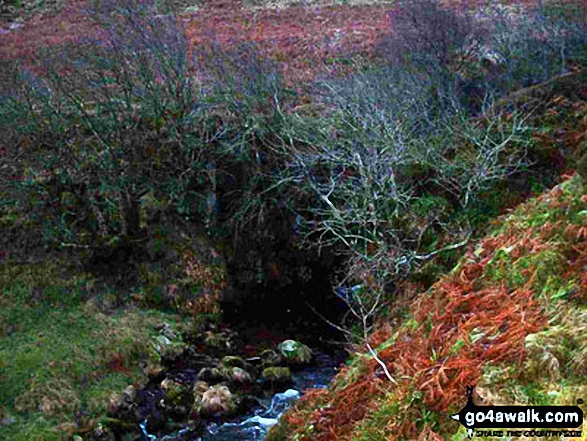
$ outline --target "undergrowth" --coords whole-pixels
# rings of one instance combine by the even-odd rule
[[[394,11],[389,36],[377,44],[378,64],[352,66],[349,76],[336,72],[305,87],[287,87],[278,66],[286,51],[271,59],[256,44],[242,44],[205,44],[177,17],[151,1],[93,1],[86,18],[98,34],[44,50],[34,59],[12,60],[13,82],[3,85],[0,110],[1,156],[8,159],[0,168],[0,224],[7,232],[0,240],[3,291],[0,330],[2,420],[15,422],[0,427],[10,440],[88,432],[97,426],[110,392],[139,379],[160,356],[152,341],[152,324],[170,317],[161,310],[191,314],[196,332],[201,322],[220,319],[219,302],[227,281],[225,257],[250,286],[268,277],[268,255],[282,253],[282,246],[334,252],[345,263],[333,277],[339,299],[346,301],[356,320],[349,325],[351,338],[359,335],[370,351],[342,372],[332,389],[307,393],[304,404],[284,418],[295,436],[322,439],[436,438],[455,434],[445,414],[460,404],[465,384],[477,383],[484,398],[499,400],[508,395],[525,402],[545,402],[550,395],[566,399],[584,371],[584,340],[570,336],[570,327],[584,327],[582,312],[571,321],[564,314],[584,300],[584,190],[578,176],[518,210],[408,309],[395,328],[386,326],[371,334],[409,280],[427,288],[456,263],[474,236],[484,232],[493,216],[552,185],[566,168],[578,168],[584,134],[574,123],[585,115],[585,23],[556,10],[528,11],[497,7],[475,16],[471,11],[445,9],[435,0],[402,1]],[[334,39],[315,48],[324,64],[360,59],[348,46],[337,47]],[[547,391],[533,376],[545,372],[554,380]],[[74,276],[49,263],[68,258]],[[197,246],[197,242],[220,241],[223,257],[210,246]],[[246,16],[238,29],[248,28],[254,17]],[[134,306],[160,308],[147,314]],[[524,367],[511,373],[502,366]],[[552,343],[564,337],[563,347]]]
[[[44,265],[16,265],[9,263],[3,266],[0,276],[2,291],[0,302],[0,397],[3,424],[0,430],[0,438],[8,440],[63,439],[95,430],[103,421],[111,399],[116,397],[128,384],[139,383],[146,380],[148,371],[159,365],[163,351],[157,343],[155,325],[165,322],[181,329],[185,325],[177,322],[178,316],[154,310],[139,310],[134,307],[105,313],[95,292],[95,279],[87,274],[64,273],[64,265],[48,263]]]
[[[477,385],[477,401],[498,404],[571,404],[584,391],[585,345],[581,335],[573,333],[585,327],[584,303],[586,296],[584,277],[587,199],[582,178],[574,177],[502,218],[501,225],[467,252],[455,269],[414,301],[409,311],[410,320],[396,328],[382,328],[371,336],[372,345],[379,345],[378,354],[398,381],[398,387],[384,380],[378,363],[369,358],[360,358],[340,373],[330,390],[318,390],[307,395],[296,409],[285,416],[291,434],[303,434],[312,426],[312,439],[449,439],[460,439],[462,431],[448,417],[463,405],[465,385]]]

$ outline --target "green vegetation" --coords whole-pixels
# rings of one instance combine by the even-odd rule
[[[2,362],[0,380],[0,397],[2,418],[15,421],[0,428],[0,438],[8,440],[63,439],[69,435],[93,430],[103,421],[111,399],[116,398],[128,384],[139,383],[147,379],[146,374],[158,366],[166,350],[157,339],[156,325],[164,322],[180,329],[185,325],[176,321],[178,316],[151,310],[128,308],[108,312],[101,309],[98,303],[100,296],[91,295],[96,288],[94,278],[87,274],[64,273],[65,266],[54,264],[19,265],[8,263],[1,268],[0,279],[2,290],[0,309],[0,358]],[[85,301],[90,296],[94,299]]]
[[[336,433],[341,439],[413,439],[418,436],[456,440],[462,438],[464,431],[447,417],[462,407],[465,384],[476,384],[476,401],[496,404],[571,405],[586,392],[584,381],[587,355],[585,337],[586,319],[584,273],[586,243],[584,211],[587,207],[587,199],[584,181],[578,175],[557,186],[551,191],[522,205],[509,215],[502,217],[498,225],[462,258],[455,269],[412,303],[408,315],[401,324],[373,335],[378,355],[387,365],[399,384],[384,382],[377,378],[378,365],[371,357],[358,355],[336,379],[329,391],[306,397],[293,412],[286,415],[284,426],[275,429],[274,435],[286,430],[287,435],[274,439],[293,439],[313,424],[315,437],[325,433]],[[326,418],[314,409],[331,409]],[[345,419],[339,416],[352,410],[355,415]]]
[[[220,299],[229,282],[252,290],[272,279],[291,286],[304,277],[275,265],[279,258],[296,273],[310,260],[303,250],[337,256],[329,267],[336,294],[349,308],[341,330],[366,353],[357,355],[330,390],[315,392],[272,433],[272,437],[336,435],[341,439],[424,438],[460,436],[443,415],[455,404],[466,382],[479,382],[479,394],[488,400],[543,403],[568,400],[586,373],[587,341],[573,329],[585,330],[583,265],[586,212],[584,193],[587,121],[587,25],[565,6],[548,4],[539,11],[494,6],[476,15],[464,9],[445,9],[436,0],[399,1],[391,16],[391,31],[377,42],[372,60],[354,53],[325,55],[324,64],[344,66],[347,73],[322,77],[304,85],[286,85],[278,64],[253,44],[202,44],[194,48],[182,20],[159,2],[102,0],[91,2],[88,18],[100,36],[45,48],[33,59],[8,61],[13,81],[0,91],[0,177],[0,272],[0,436],[10,439],[56,439],[90,432],[102,424],[114,393],[145,380],[165,356],[178,355],[185,347],[181,333],[200,336],[207,325],[221,320]],[[563,174],[577,168],[578,175],[517,209],[488,235],[493,218],[556,185]],[[310,348],[288,339],[279,349],[283,356],[303,364],[311,360]],[[263,375],[275,383],[289,381],[288,368],[270,367]],[[204,343],[220,350],[230,340],[222,334],[208,333]],[[175,327],[177,337],[173,342],[155,330],[162,321]],[[205,399],[212,402],[227,392],[214,389]],[[465,251],[472,240],[486,236],[474,250]]]

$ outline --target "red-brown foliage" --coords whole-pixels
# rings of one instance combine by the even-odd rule
[[[186,34],[193,48],[218,43],[227,48],[240,44],[252,42],[257,45],[261,53],[277,61],[287,81],[292,84],[301,80],[311,80],[317,75],[331,69],[326,66],[336,64],[336,57],[348,57],[354,54],[372,55],[376,40],[389,29],[388,7],[378,6],[351,7],[347,6],[304,7],[299,6],[282,9],[262,9],[254,11],[242,7],[237,3],[219,5],[212,3],[197,12],[181,15],[186,28]],[[79,41],[87,37],[100,38],[100,28],[83,13],[85,2],[73,1],[59,16],[35,16],[22,27],[3,36],[0,46],[0,58],[34,57],[38,48]]]
[[[299,433],[310,424],[314,425],[313,439],[328,440],[348,439],[355,424],[365,418],[377,405],[385,391],[391,391],[399,402],[404,402],[416,391],[420,393],[427,410],[447,414],[449,409],[461,403],[466,385],[474,385],[480,380],[484,367],[504,363],[516,366],[525,357],[524,342],[527,335],[541,331],[547,324],[547,314],[532,288],[536,278],[536,268],[525,269],[526,285],[515,289],[485,276],[485,268],[500,249],[507,249],[509,257],[514,261],[525,256],[534,255],[561,242],[561,231],[568,240],[567,255],[568,268],[564,269],[565,277],[579,279],[580,285],[572,298],[585,298],[587,291],[587,277],[584,270],[587,266],[587,227],[579,225],[566,226],[554,216],[554,221],[524,229],[513,223],[501,234],[485,239],[466,255],[458,271],[442,279],[411,305],[410,316],[417,322],[417,326],[405,326],[400,329],[393,343],[378,353],[400,386],[395,386],[385,379],[377,362],[371,359],[363,365],[359,376],[344,389],[320,393],[320,399],[312,402],[313,413],[303,412],[308,406],[300,405],[285,417],[292,428]],[[399,439],[442,439],[427,425],[420,429],[414,424],[415,418],[405,417],[400,421],[390,421],[389,432]],[[569,209],[563,190],[558,187],[525,206],[526,213],[530,213],[540,205],[545,206],[554,213],[562,213]],[[392,330],[387,326],[373,334],[371,343],[376,346],[392,336]],[[342,372],[339,379],[344,379],[347,374]],[[416,415],[419,409],[411,409]]]

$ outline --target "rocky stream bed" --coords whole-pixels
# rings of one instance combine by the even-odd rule
[[[344,359],[346,353],[317,347],[311,348],[298,340],[288,339],[283,340],[265,330],[258,331],[255,339],[251,340],[224,326],[213,327],[193,338],[188,335],[181,336],[167,324],[161,324],[159,331],[161,344],[173,348],[178,339],[184,340],[183,345],[163,352],[164,369],[151,372],[145,385],[130,385],[117,399],[112,400],[107,423],[90,435],[90,440],[199,440],[203,441],[238,440],[262,440],[287,408],[308,389],[326,387]]]

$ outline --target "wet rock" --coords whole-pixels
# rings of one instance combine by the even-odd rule
[[[280,365],[283,361],[283,357],[275,351],[271,350],[266,350],[261,352],[259,356],[261,360],[261,366],[268,367]]]
[[[224,381],[225,377],[222,371],[218,368],[214,367],[215,368],[207,367],[206,368],[202,368],[198,374],[198,380],[204,381],[210,383],[218,383]]]
[[[191,397],[185,397],[191,393],[191,392],[187,386],[183,384],[177,382],[170,379],[166,379],[161,382],[161,387],[165,394],[165,401],[171,404],[174,404],[183,401],[191,401]]]
[[[252,376],[248,372],[241,368],[237,367],[232,367],[234,368],[229,368],[224,370],[223,372],[226,380],[234,383],[241,384],[250,384],[253,380]]]
[[[235,395],[234,396],[227,386],[221,385],[216,385],[208,388],[204,393],[196,395],[191,412],[203,417],[208,417],[217,414],[226,415],[234,413],[238,406],[238,401]]]
[[[201,395],[209,389],[209,384],[203,381],[198,381],[194,384],[193,391],[196,395]]]
[[[262,379],[273,388],[276,387],[282,387],[288,385],[292,383],[292,375],[290,369],[287,367],[270,367],[264,369],[262,373]]]
[[[309,364],[312,359],[312,352],[310,348],[300,342],[293,340],[286,340],[279,344],[277,348],[279,352],[284,358],[288,363],[297,364]]]
[[[139,419],[138,407],[136,403],[137,393],[135,388],[131,385],[124,390],[120,397],[116,398],[115,397],[111,398],[109,408],[110,414],[115,416],[122,421],[136,423]]]
[[[253,439],[258,440],[264,439],[263,435],[267,433],[268,429],[277,423],[277,419],[266,418],[259,416],[254,416],[239,423],[225,423],[219,426],[215,424],[208,425],[207,432],[213,437],[209,438],[204,436],[204,439],[235,440]]]
[[[273,418],[279,418],[283,412],[288,409],[293,402],[300,398],[300,394],[297,390],[289,389],[284,392],[276,394],[272,399],[271,404],[269,408],[263,415]]]
[[[242,357],[236,356],[225,356],[222,360],[222,365],[225,367],[230,367],[228,368],[235,367],[245,369],[246,364]]]
[[[176,421],[186,418],[191,408],[194,397],[191,387],[166,378],[161,384],[162,389],[164,390],[165,396],[159,403],[161,410],[172,419]]]

